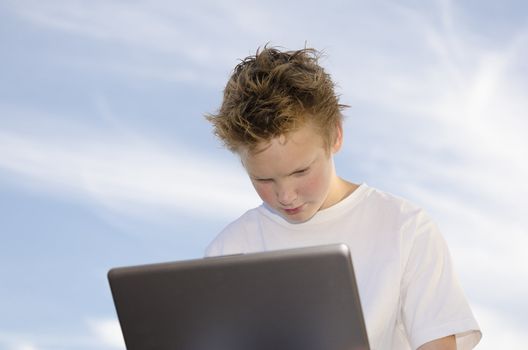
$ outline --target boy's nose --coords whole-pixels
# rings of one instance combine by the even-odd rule
[[[295,191],[291,188],[286,188],[282,187],[277,190],[277,198],[280,204],[284,207],[289,207],[293,205],[295,201],[297,196]]]

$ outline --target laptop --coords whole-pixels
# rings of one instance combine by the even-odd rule
[[[216,257],[184,261],[115,268],[107,272],[114,302],[126,345],[128,350],[368,350],[369,346],[349,248],[343,244],[330,245]]]

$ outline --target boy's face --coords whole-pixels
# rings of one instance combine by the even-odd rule
[[[249,175],[255,189],[262,200],[288,221],[294,223],[305,222],[315,215],[317,211],[329,207],[338,202],[344,197],[340,180],[335,173],[333,154],[339,150],[342,142],[342,132],[339,126],[336,141],[330,151],[325,146],[323,139],[310,124],[306,124],[298,130],[272,140],[268,143],[259,145],[260,152],[240,152],[241,159]]]

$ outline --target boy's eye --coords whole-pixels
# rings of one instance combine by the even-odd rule
[[[302,169],[294,172],[293,174],[296,175],[302,175],[308,172],[309,168],[304,168],[306,169]]]

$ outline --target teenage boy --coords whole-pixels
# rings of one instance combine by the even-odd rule
[[[446,245],[437,227],[422,210],[406,201],[363,184],[355,184],[336,175],[333,156],[343,146],[342,111],[346,106],[340,104],[330,77],[318,63],[319,52],[312,49],[284,52],[267,47],[237,65],[225,88],[223,102],[218,114],[206,116],[224,145],[239,156],[263,205],[248,211],[225,228],[207,248],[206,255],[210,256],[281,249],[332,243],[345,243],[350,247],[371,348],[385,350],[422,349],[472,349],[479,341],[482,335],[455,276]]]

